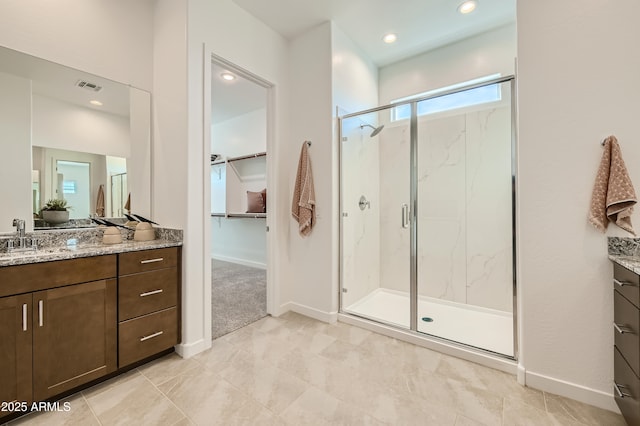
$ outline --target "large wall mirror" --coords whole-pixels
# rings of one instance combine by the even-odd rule
[[[71,207],[70,219],[86,219],[91,216],[122,217],[127,210],[147,217],[151,216],[151,185],[150,94],[142,90],[12,50],[0,47],[0,200],[0,232],[12,232],[12,218],[26,219],[37,218],[41,208],[51,199],[65,199]]]

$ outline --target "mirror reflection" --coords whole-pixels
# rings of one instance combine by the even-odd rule
[[[0,232],[12,232],[12,218],[28,219],[33,214],[35,230],[53,224],[42,220],[42,210],[50,200],[67,200],[70,221],[53,225],[57,227],[72,227],[89,221],[89,217],[123,217],[127,207],[135,213],[150,217],[150,94],[139,89],[5,48],[0,48],[0,87],[4,95],[0,98],[0,168],[13,179],[0,186],[0,194],[6,202],[0,203]]]

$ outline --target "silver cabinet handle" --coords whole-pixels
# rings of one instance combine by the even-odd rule
[[[142,342],[159,336],[163,334],[163,331],[159,331],[159,332],[154,333],[150,335],[140,338],[140,342]]]
[[[614,283],[621,287],[628,286],[638,287],[638,285],[634,283],[626,281],[620,281],[614,278]]]
[[[409,208],[408,204],[404,203],[403,205],[402,203],[402,227],[404,228],[408,228],[409,226]]]
[[[614,389],[616,392],[616,394],[621,398],[629,397],[633,396],[629,394],[622,391],[620,388],[625,388],[625,386],[617,384],[618,383],[614,382]]]
[[[616,331],[621,334],[625,334],[626,333],[631,334],[635,334],[633,330],[625,326],[618,325],[618,324],[614,322],[613,325]]]
[[[165,259],[161,258],[156,258],[154,259],[143,260],[139,262],[142,264],[145,264],[159,262],[161,262]]]
[[[42,327],[43,325],[43,302],[44,301],[40,300],[38,302],[38,308],[39,326]]]
[[[149,296],[151,295],[158,294],[163,292],[163,289],[158,289],[156,290],[142,293],[138,296],[143,297]]]
[[[27,311],[28,309],[27,304],[23,304],[22,309],[22,327],[23,331],[27,331]]]

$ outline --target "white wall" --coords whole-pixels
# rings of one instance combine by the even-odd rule
[[[3,46],[84,71],[151,91],[153,29],[153,0],[110,0],[58,0],[54,1],[42,0],[3,0],[0,5],[0,39]]]
[[[266,109],[263,108],[211,125],[211,153],[220,154],[225,158],[246,155],[266,151],[266,145],[267,115]]]
[[[0,203],[0,230],[12,230],[12,220],[16,218],[25,220],[29,229],[33,228],[32,214],[31,175],[31,148],[30,139],[31,109],[31,84],[30,80],[3,73],[0,73],[0,125],[0,169],[4,188],[3,192],[4,202]]]
[[[131,141],[129,127],[129,118],[94,110],[40,95],[33,94],[32,104],[32,145],[74,151],[116,156],[125,158],[131,156]]]
[[[612,265],[607,259],[607,239],[586,222],[591,192],[602,151],[600,141],[609,134],[615,134],[620,142],[629,172],[636,188],[640,188],[640,170],[636,160],[640,155],[640,131],[637,125],[637,100],[640,96],[640,55],[635,54],[632,40],[640,39],[640,28],[637,24],[640,3],[634,0],[607,0],[596,2],[542,0],[534,2],[522,1],[518,3],[518,40],[519,154],[518,191],[519,277],[521,332],[521,364],[528,384],[612,408],[613,337]],[[640,224],[637,212],[631,217],[637,230]],[[622,231],[612,229],[607,235],[627,235]]]
[[[380,213],[378,200],[379,186],[379,153],[377,141],[369,138],[367,132],[359,129],[360,119],[354,118],[343,122],[344,136],[348,136],[348,142],[338,142],[337,123],[334,119],[334,136],[332,145],[332,163],[334,167],[332,173],[332,202],[336,209],[332,217],[333,222],[332,249],[334,267],[341,265],[343,287],[349,291],[343,294],[343,307],[347,306],[379,287],[380,276],[379,227]],[[336,24],[332,22],[331,31],[332,79],[332,100],[335,118],[337,106],[340,115],[373,107],[378,104],[378,68],[366,56],[343,32]],[[332,275],[325,278],[333,284],[325,289],[337,297],[338,276],[336,272],[332,270]],[[339,175],[340,171],[339,154],[340,145],[342,145],[343,183],[344,192],[340,193]],[[371,208],[361,211],[358,206],[360,195],[365,195],[371,203]],[[343,223],[343,240],[340,242],[339,229],[341,219]],[[342,209],[338,211],[341,195],[344,202]],[[338,244],[342,244],[342,254],[339,258]],[[335,300],[332,306],[332,311],[339,309]],[[342,212],[346,212],[349,216],[341,217]]]
[[[309,140],[313,142],[309,150],[312,167],[316,200],[316,223],[310,235],[304,238],[299,235],[297,222],[289,220],[290,232],[289,245],[291,253],[291,262],[293,293],[291,299],[295,305],[295,309],[316,317],[328,320],[338,311],[334,300],[337,294],[337,274],[333,272],[337,266],[337,257],[333,255],[336,211],[335,194],[333,180],[337,165],[334,161],[334,141],[332,129],[332,81],[331,23],[326,22],[291,41],[290,48],[291,113],[290,118],[290,152],[287,163],[290,187],[288,198],[290,203],[302,141]]]
[[[278,145],[269,148],[268,176],[273,176],[274,184],[270,184],[269,210],[271,214],[267,221],[272,231],[268,239],[269,255],[275,257],[275,267],[268,270],[268,280],[286,288],[288,280],[281,264],[288,262],[286,244],[288,225],[287,204],[288,181],[283,168],[276,174],[282,158],[287,153],[286,132],[286,41],[272,30],[229,0],[212,1],[200,0],[185,1],[157,0],[155,13],[154,84],[155,113],[154,120],[154,175],[158,176],[163,169],[167,176],[154,182],[154,204],[158,215],[167,218],[164,223],[184,228],[183,309],[183,343],[178,350],[187,357],[210,346],[211,296],[209,255],[211,224],[209,213],[209,138],[210,118],[204,111],[210,100],[205,95],[205,73],[210,71],[211,64],[204,51],[211,52],[274,84],[270,97],[274,125],[268,128],[270,140],[278,141]],[[271,305],[278,308],[288,297],[273,292],[267,295]],[[281,189],[283,194],[281,199],[277,195]],[[277,206],[274,200],[280,200]]]
[[[380,104],[385,105],[392,100],[443,87],[481,77],[498,73],[505,75],[514,74],[516,51],[516,27],[512,24],[425,53],[387,66],[380,69]]]

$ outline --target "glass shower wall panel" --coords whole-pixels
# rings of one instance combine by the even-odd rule
[[[500,84],[500,100],[471,107],[463,108],[419,118],[418,127],[418,260],[418,331],[513,357],[513,268],[512,205],[512,119],[510,82]]]
[[[379,117],[389,117],[388,110],[349,117],[341,119],[341,275],[341,311],[408,329],[410,320],[409,307],[409,223],[402,220],[408,219],[409,193],[409,138],[409,126],[386,126],[373,135],[380,123]],[[403,205],[406,205],[406,219],[403,215]]]

